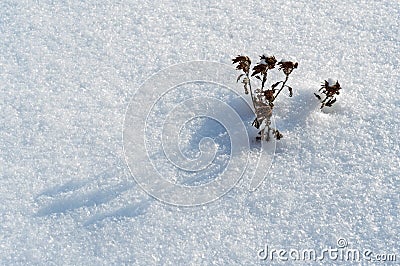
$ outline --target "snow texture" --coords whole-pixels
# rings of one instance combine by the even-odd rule
[[[257,252],[266,245],[272,248],[321,249],[335,246],[338,238],[345,238],[351,248],[369,249],[375,253],[393,253],[400,260],[399,208],[400,204],[400,99],[399,94],[400,74],[400,3],[396,1],[315,1],[301,0],[245,2],[231,1],[157,1],[17,1],[7,0],[0,3],[0,265],[108,265],[112,264],[161,265],[264,265],[280,261],[259,260]],[[285,136],[277,144],[274,162],[266,179],[255,192],[248,192],[248,176],[244,176],[234,189],[216,202],[197,207],[176,207],[159,202],[143,192],[133,179],[125,162],[121,135],[125,111],[136,90],[147,78],[170,65],[193,60],[209,60],[229,64],[234,56],[242,54],[256,60],[261,53],[300,62],[287,83],[295,90],[292,99],[283,92],[275,103],[274,114],[276,126]],[[200,139],[211,136],[218,151],[209,173],[205,175],[177,173],[160,154],[154,134],[149,135],[150,155],[156,161],[157,167],[175,182],[196,185],[211,181],[226,167],[231,149],[227,131],[215,121],[199,118],[182,125],[180,133],[182,150],[189,158],[198,156]],[[330,75],[338,79],[342,89],[333,107],[321,109],[314,93]],[[171,94],[154,107],[154,119],[164,116],[186,95],[182,93]],[[217,87],[210,96],[234,101],[234,96]],[[240,115],[250,123],[253,118],[252,113],[243,109]],[[312,264],[337,263],[326,260]]]
[[[328,78],[327,83],[328,81],[328,85],[331,87],[333,86],[337,83],[337,79],[336,81],[332,78]]]
[[[265,59],[261,59],[259,63],[257,64],[266,65],[267,65],[267,61],[266,63]]]

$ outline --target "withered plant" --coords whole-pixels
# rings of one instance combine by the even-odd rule
[[[260,62],[253,67],[251,75],[250,76],[251,62],[249,57],[240,55],[233,59],[232,58],[233,64],[237,64],[236,69],[244,72],[237,77],[237,83],[241,80],[244,85],[244,90],[245,94],[250,94],[255,112],[256,117],[252,124],[255,127],[260,130],[258,139],[270,141],[270,132],[272,131],[274,137],[279,140],[284,136],[278,130],[271,127],[271,123],[272,111],[274,107],[274,102],[281,91],[285,88],[287,88],[289,92],[289,97],[292,97],[293,93],[293,89],[286,84],[289,77],[293,70],[297,68],[298,64],[287,60],[282,60],[277,63],[275,56],[268,56],[264,55],[260,56]],[[267,81],[268,72],[274,70],[276,65],[280,66],[278,70],[282,70],[285,75],[285,79],[274,83],[267,89],[266,85]],[[252,91],[251,78],[257,78],[261,83],[257,89]]]
[[[321,87],[318,91],[322,93],[324,96],[322,97],[316,93],[313,94],[321,101],[321,105],[320,109],[321,109],[326,106],[331,107],[336,101],[335,95],[339,95],[341,88],[341,87],[338,81],[334,82],[332,79],[328,79],[323,82]]]

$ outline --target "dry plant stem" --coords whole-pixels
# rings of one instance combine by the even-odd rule
[[[251,85],[251,81],[249,75],[249,73],[246,73],[246,77],[248,78],[248,82],[250,93],[250,94],[252,101],[254,109],[255,110],[256,110],[256,106],[255,106],[253,94]]]
[[[283,89],[284,88],[286,83],[288,80],[289,75],[286,75],[286,77],[282,84],[281,88],[280,89],[276,95],[275,94],[274,101]]]
[[[261,91],[263,91],[265,84],[265,83],[267,80],[267,76],[268,68],[265,73],[264,75],[263,73],[263,77]]]
[[[327,95],[321,103],[322,104],[320,108],[321,109],[325,106],[326,102],[327,101],[329,97]]]

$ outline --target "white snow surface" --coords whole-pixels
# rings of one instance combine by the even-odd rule
[[[335,80],[332,78],[328,78],[328,80],[327,81],[329,86],[334,86],[337,82],[337,80]]]
[[[266,63],[265,59],[261,59],[259,63],[257,64],[267,65],[267,61]]]
[[[280,263],[277,259],[261,261],[257,252],[266,245],[276,249],[322,249],[335,246],[339,238],[347,239],[349,247],[381,253],[400,254],[399,206],[400,202],[399,90],[400,78],[400,3],[396,1],[339,1],[277,0],[253,2],[175,1],[17,1],[8,0],[0,2],[0,116],[0,265],[112,265],[262,265]],[[125,111],[137,88],[150,76],[170,65],[193,60],[208,60],[229,64],[237,54],[247,55],[255,62],[261,53],[281,58],[295,58],[299,65],[290,76],[288,83],[293,89],[293,97],[282,91],[274,109],[275,125],[285,137],[277,143],[275,158],[267,178],[255,192],[249,192],[246,178],[222,198],[209,204],[196,207],[177,207],[165,204],[149,196],[136,184],[124,160],[122,133]],[[210,174],[188,177],[183,173],[178,174],[161,155],[156,145],[152,146],[151,155],[156,162],[158,170],[183,183],[189,178],[192,185],[208,182],[221,172],[229,159],[230,143],[225,130],[217,123],[200,118],[182,126],[182,149],[189,157],[197,155],[200,138],[212,136],[218,151]],[[320,84],[330,76],[336,77],[343,88],[333,107],[320,110],[320,104],[313,94],[320,88]],[[186,95],[182,92],[168,95],[155,109],[155,117],[163,116]],[[228,98],[233,96],[220,87],[209,93],[211,97]],[[252,113],[241,113],[242,117],[251,124]],[[337,264],[326,259],[312,264]]]

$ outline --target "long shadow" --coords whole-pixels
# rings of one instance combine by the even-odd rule
[[[98,180],[105,179],[109,177],[111,177],[115,174],[115,169],[106,169],[106,170],[90,178],[77,180],[78,179],[73,179],[68,181],[65,183],[60,185],[56,185],[50,188],[48,188],[44,190],[40,193],[35,196],[35,200],[39,200],[40,198],[45,196],[50,197],[55,197],[61,194],[71,192],[78,190],[87,185]]]
[[[95,224],[97,224],[108,218],[117,219],[125,218],[129,217],[133,218],[145,214],[147,209],[150,205],[153,200],[152,198],[146,198],[137,203],[126,206],[116,210],[97,214],[88,219],[83,225],[87,227],[88,226]]]
[[[63,184],[44,190],[34,198],[38,201],[48,200],[45,198],[50,198],[50,203],[46,203],[36,212],[36,216],[41,217],[76,210],[82,207],[90,207],[105,204],[119,197],[124,193],[136,186],[135,182],[119,181],[115,177],[123,174],[120,167],[123,161],[119,159],[117,165],[111,167],[105,171],[91,178],[83,180],[70,180]],[[224,170],[230,158],[231,150],[230,138],[225,128],[213,119],[205,119],[196,129],[192,134],[189,144],[189,149],[196,150],[201,139],[205,137],[211,137],[220,149],[217,151],[216,158],[213,162],[211,168],[206,172],[201,171],[190,176],[182,182],[183,185],[199,185],[210,182],[221,174]],[[154,199],[147,197],[137,203],[130,205],[96,214],[89,218],[84,224],[85,227],[102,221],[108,218],[135,217],[144,214]],[[260,142],[251,141],[256,135],[258,131],[250,125],[254,118],[254,114],[247,104],[241,97],[230,99],[228,103],[238,114],[244,122],[248,134],[249,142],[243,140],[243,147],[239,147],[239,151],[248,151],[250,142],[250,149],[257,149],[261,148]],[[113,184],[99,181],[116,180]]]
[[[45,201],[49,198],[52,200],[48,203],[44,203],[42,207],[36,212],[35,216],[41,217],[53,214],[58,214],[84,207],[90,207],[106,203],[116,198],[126,191],[131,189],[135,186],[134,182],[124,181],[119,181],[114,177],[123,176],[124,174],[124,170],[119,162],[104,171],[90,178],[81,180],[70,180],[63,184],[52,187],[45,190],[40,193],[35,197],[35,201]]]
[[[38,216],[45,216],[57,213],[64,213],[68,211],[77,209],[83,207],[88,207],[103,204],[112,200],[120,195],[124,192],[134,187],[134,184],[122,183],[115,186],[103,188],[103,189],[80,193],[78,192],[73,195],[58,199],[55,200],[49,204],[39,209],[36,214]]]

